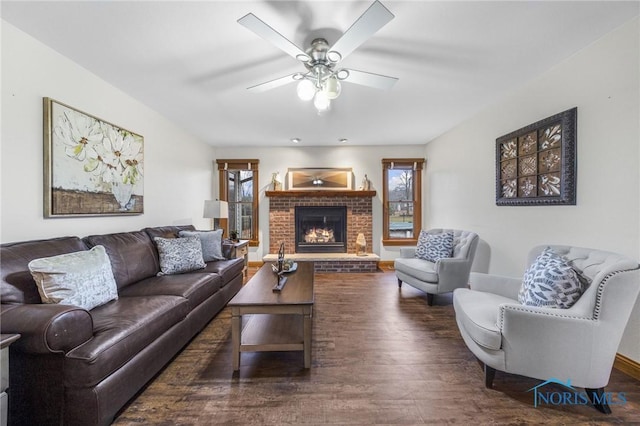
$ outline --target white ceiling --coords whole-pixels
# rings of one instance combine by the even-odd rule
[[[290,138],[299,137],[303,146],[339,145],[338,139],[347,138],[352,145],[425,144],[637,15],[640,2],[583,1],[458,2],[381,0],[396,17],[340,64],[346,67],[400,78],[389,92],[347,83],[329,112],[319,117],[312,104],[298,100],[294,83],[262,93],[247,93],[246,87],[303,70],[302,64],[235,22],[250,11],[305,51],[314,36],[324,36],[332,45],[373,1],[148,1],[20,2],[2,1],[1,17],[160,113],[199,138],[215,146],[291,146]]]

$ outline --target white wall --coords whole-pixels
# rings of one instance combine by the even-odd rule
[[[373,200],[373,246],[370,251],[380,255],[381,259],[394,259],[400,249],[396,247],[385,247],[381,245],[382,213],[382,158],[422,158],[424,154],[424,146],[419,144],[414,146],[388,146],[384,147],[376,146],[360,146],[312,147],[297,146],[289,148],[216,148],[216,157],[222,159],[232,159],[237,158],[250,159],[255,158],[260,160],[259,169],[259,177],[260,193],[259,197],[260,247],[250,249],[250,260],[261,260],[264,255],[268,254],[269,242],[269,210],[268,197],[264,196],[264,191],[269,189],[272,173],[279,172],[280,180],[284,182],[288,168],[309,167],[349,167],[353,169],[356,189],[360,184],[363,176],[367,175],[377,193]]]
[[[502,101],[428,144],[425,149],[427,161],[426,190],[426,222],[429,227],[452,226],[475,230],[491,248],[490,272],[497,274],[519,276],[524,272],[526,252],[535,244],[556,243],[598,248],[618,252],[636,259],[640,258],[640,185],[639,162],[640,149],[639,68],[639,22],[635,19],[554,67],[542,76]],[[495,206],[495,141],[498,137],[574,106],[578,107],[577,156],[577,206],[499,207]],[[618,352],[640,362],[640,310],[637,305]]]
[[[210,228],[210,222],[202,218],[203,201],[212,197],[214,149],[178,128],[160,115],[63,56],[2,20],[2,55],[1,206],[0,241],[6,242],[66,235],[83,235],[134,230],[149,226],[192,223],[201,228]],[[144,214],[140,216],[43,219],[43,96],[52,98],[144,136]]]

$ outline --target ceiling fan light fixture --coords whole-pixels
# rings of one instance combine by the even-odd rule
[[[297,88],[297,94],[300,99],[304,101],[309,101],[314,98],[316,93],[316,89],[312,81],[305,79],[299,81]]]
[[[319,91],[315,94],[314,101],[314,105],[318,111],[319,112],[323,112],[328,110],[330,106],[330,99],[329,99],[324,91]]]
[[[398,80],[397,78],[361,71],[345,69],[338,69],[337,65],[369,38],[395,17],[379,0],[374,0],[372,5],[344,32],[334,44],[330,46],[326,38],[318,37],[313,39],[309,48],[303,50],[266,23],[251,13],[238,19],[238,23],[297,60],[302,62],[308,72],[304,73],[299,72],[247,88],[255,92],[259,92],[297,81],[297,96],[302,100],[313,100],[319,115],[329,110],[331,101],[339,96],[341,91],[341,82],[345,81],[379,89],[388,89]]]
[[[329,100],[335,99],[340,95],[341,91],[341,85],[336,76],[331,76],[333,77],[328,78],[325,83],[323,88],[326,95]]]

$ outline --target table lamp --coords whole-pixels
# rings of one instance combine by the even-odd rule
[[[203,218],[209,218],[213,220],[213,228],[214,230],[218,229],[219,225],[219,219],[228,219],[228,204],[226,201],[218,200],[205,200],[204,207]]]

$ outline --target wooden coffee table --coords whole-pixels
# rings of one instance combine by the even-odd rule
[[[313,285],[314,281],[314,262],[298,262],[296,271],[286,274],[287,281],[281,292],[273,292],[273,288],[277,283],[277,276],[272,270],[271,263],[266,263],[229,302],[232,313],[232,329],[233,371],[239,371],[241,352],[288,351],[304,351],[304,368],[311,368],[312,312],[314,301]]]

